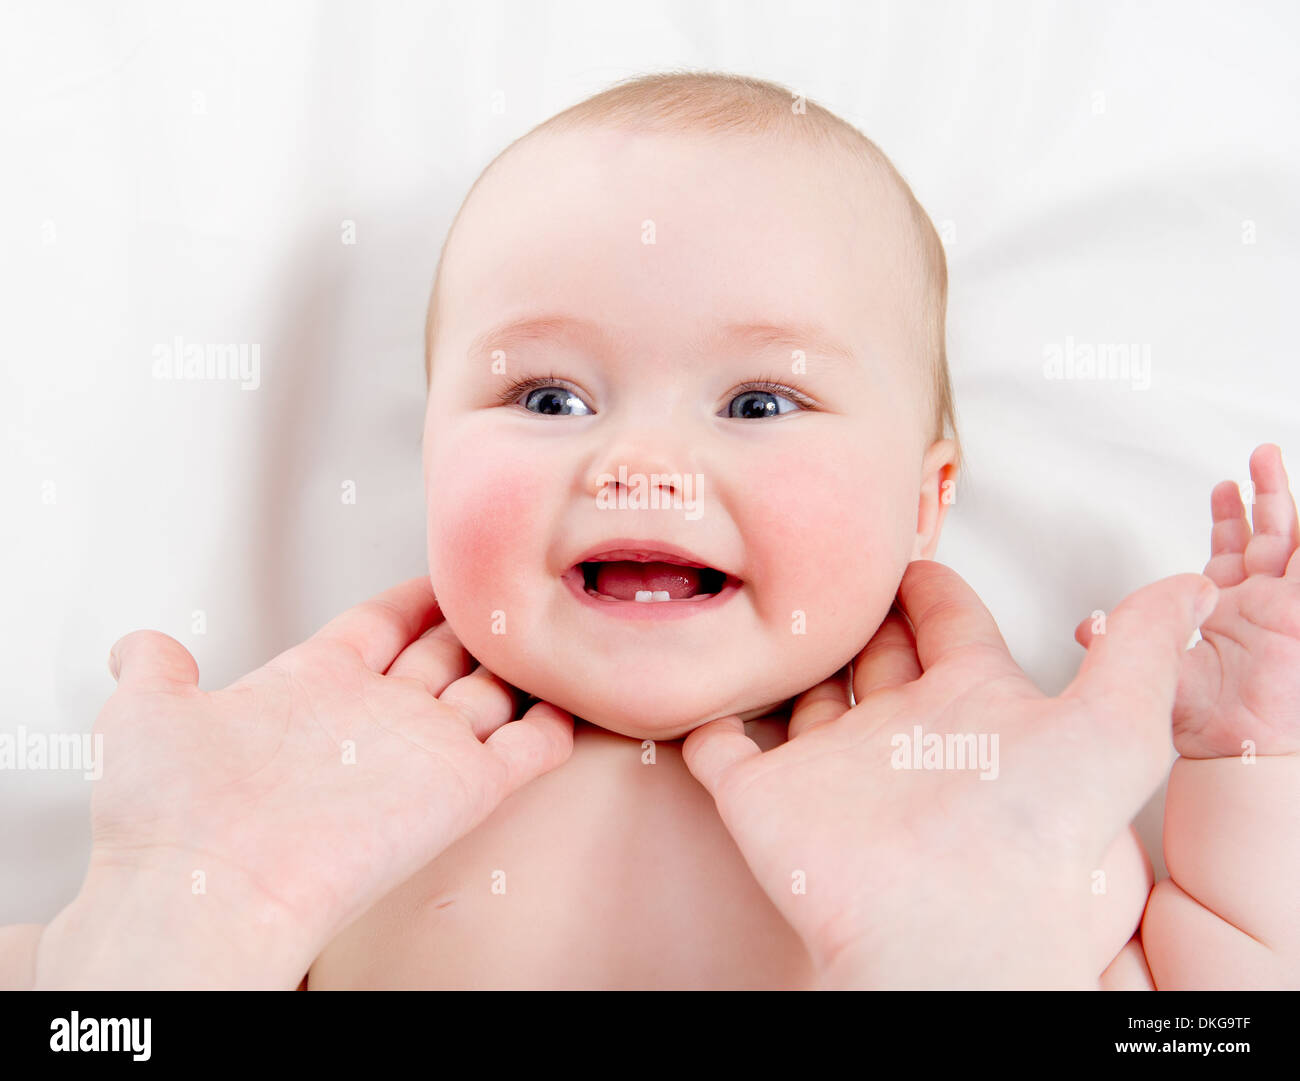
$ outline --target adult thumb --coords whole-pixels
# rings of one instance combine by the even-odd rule
[[[117,641],[110,652],[109,668],[120,688],[132,690],[175,690],[187,687],[197,687],[199,672],[195,659],[181,643],[164,633],[152,630],[138,630],[130,633]]]
[[[1131,749],[1135,738],[1144,746],[1167,751],[1180,665],[1194,630],[1209,616],[1218,601],[1218,587],[1206,576],[1192,573],[1172,576],[1143,587],[1126,598],[1093,634],[1079,672],[1063,693],[1093,706],[1098,724],[1119,726],[1114,735],[1124,738]]]

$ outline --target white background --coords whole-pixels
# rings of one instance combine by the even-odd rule
[[[832,108],[883,146],[950,239],[950,355],[969,465],[939,551],[986,599],[1017,658],[1047,691],[1062,687],[1083,654],[1070,637],[1077,620],[1161,576],[1203,567],[1208,551],[1210,487],[1224,477],[1245,481],[1248,452],[1276,441],[1300,473],[1300,385],[1293,332],[1300,246],[1300,17],[1294,4],[760,3],[465,3],[446,4],[17,4],[0,14],[0,340],[4,354],[0,668],[0,730],[87,731],[112,686],[105,659],[115,638],[139,626],[171,632],[198,657],[204,688],[222,686],[305,636],[341,609],[425,568],[420,456],[423,310],[443,235],[468,185],[496,152],[542,119],[626,76],[671,67],[717,68],[777,80]],[[0,922],[48,920],[74,894],[87,858],[89,784],[76,774],[0,772]],[[153,379],[153,347],[179,335],[190,341],[259,344],[261,388]],[[1150,346],[1152,386],[1044,379],[1044,350],[1067,340]],[[1158,802],[1140,822],[1159,863]],[[356,244],[341,243],[343,221],[355,222]],[[339,498],[346,480],[356,482],[355,506]]]

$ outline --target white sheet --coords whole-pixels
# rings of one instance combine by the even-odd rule
[[[208,688],[222,685],[305,636],[333,613],[425,567],[420,466],[422,310],[444,231],[475,174],[508,141],[561,108],[628,74],[679,66],[728,69],[786,82],[856,123],[891,155],[948,237],[952,287],[949,349],[970,466],[938,553],[986,598],[1016,656],[1046,690],[1063,686],[1082,654],[1070,637],[1077,619],[1166,574],[1201,569],[1208,551],[1208,491],[1221,478],[1245,479],[1250,449],[1275,440],[1300,472],[1293,314],[1300,246],[1300,123],[1296,77],[1300,16],[1294,5],[711,3],[474,3],[447,4],[8,5],[0,18],[0,215],[4,216],[3,589],[6,600],[0,651],[4,730],[87,731],[112,685],[104,664],[111,642],[136,626],[165,629],[193,650]],[[73,774],[0,772],[0,922],[48,920],[75,893],[87,857],[89,784]],[[260,345],[260,387],[154,380],[153,349],[175,339]],[[1149,346],[1151,386],[1044,379],[1044,351],[1068,343]],[[1142,831],[1159,862],[1157,803],[1142,816]],[[356,505],[339,500],[347,480],[356,482]]]

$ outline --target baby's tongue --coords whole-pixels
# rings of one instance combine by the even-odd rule
[[[697,594],[699,586],[699,569],[660,562],[643,562],[618,561],[599,563],[595,580],[596,592],[618,599],[634,601],[637,591],[667,591],[671,599],[685,599]]]

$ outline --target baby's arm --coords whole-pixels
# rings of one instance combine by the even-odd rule
[[[1264,444],[1251,456],[1251,469],[1256,491],[1251,529],[1236,484],[1224,481],[1212,492],[1212,555],[1204,573],[1220,586],[1218,605],[1200,629],[1202,639],[1183,659],[1173,717],[1174,743],[1181,757],[1174,762],[1166,796],[1164,852],[1170,875],[1151,891],[1140,935],[1152,978],[1158,989],[1300,988],[1300,528],[1278,448]]]
[[[1141,929],[1146,958],[1157,989],[1300,988],[1300,755],[1259,756],[1252,765],[1242,758],[1177,759],[1171,774],[1166,801],[1164,847],[1170,877],[1157,884],[1149,900]]]

